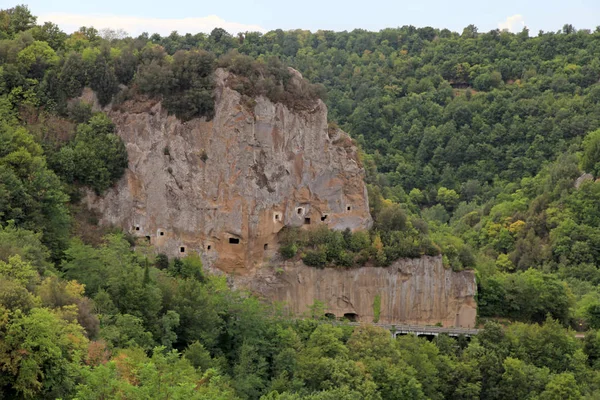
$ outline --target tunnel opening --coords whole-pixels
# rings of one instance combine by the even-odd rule
[[[229,237],[229,243],[232,244],[238,244],[240,243],[240,239],[239,238],[235,238],[231,237],[230,239]]]
[[[336,318],[335,314],[331,313],[325,313],[325,318],[329,320],[335,320]]]
[[[307,217],[308,218],[304,218],[304,224],[306,225],[310,225],[311,221],[311,219]]]
[[[358,314],[354,313],[345,313],[343,317],[347,320],[351,322],[357,322],[358,320]]]

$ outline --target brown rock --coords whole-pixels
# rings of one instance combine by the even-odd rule
[[[306,313],[316,300],[323,302],[325,306],[325,313],[333,314],[338,318],[348,316],[362,322],[377,322],[387,324],[401,323],[423,325],[432,325],[440,323],[444,326],[465,327],[474,327],[476,320],[476,283],[473,271],[455,272],[443,266],[441,256],[435,257],[426,256],[416,259],[400,259],[387,268],[367,267],[352,269],[318,269],[306,266],[300,263],[287,263],[280,269],[261,269],[253,279],[238,279],[238,285],[246,286],[272,300],[282,302],[291,313],[297,315]],[[379,320],[375,321],[375,300],[378,295],[380,299],[380,313]]]
[[[216,93],[215,116],[210,122],[202,118],[183,123],[173,116],[169,116],[158,102],[147,112],[140,113],[136,105],[121,106],[119,111],[107,111],[128,148],[129,166],[123,179],[100,198],[89,192],[86,200],[89,206],[103,214],[101,223],[116,225],[140,237],[147,237],[157,250],[174,257],[196,251],[201,254],[205,263],[228,273],[247,274],[273,255],[277,248],[276,234],[285,226],[301,226],[325,223],[334,229],[365,229],[371,225],[363,168],[358,163],[357,150],[343,131],[336,130],[333,135],[328,134],[327,111],[324,103],[316,101],[313,110],[293,111],[281,104],[275,104],[259,96],[253,109],[249,110],[241,104],[241,95],[226,86],[227,72],[219,69],[216,73]],[[94,95],[86,92],[91,102]]]
[[[100,198],[90,191],[85,198],[88,206],[102,214],[101,224],[118,226],[142,239],[147,237],[157,251],[172,256],[182,256],[195,252],[200,254],[205,265],[215,272],[221,271],[236,275],[233,285],[249,288],[271,299],[286,302],[291,311],[301,314],[318,299],[327,304],[327,311],[341,317],[345,314],[356,314],[359,320],[373,322],[375,296],[381,298],[380,323],[442,324],[449,326],[474,326],[476,313],[474,273],[467,271],[456,273],[443,267],[441,258],[426,257],[410,260],[400,260],[387,268],[368,267],[349,270],[317,269],[299,264],[286,264],[278,274],[270,267],[259,268],[275,257],[278,248],[277,233],[285,226],[312,226],[325,223],[334,229],[365,229],[371,226],[364,173],[354,145],[346,133],[327,124],[327,108],[320,100],[310,109],[296,112],[262,97],[256,98],[252,109],[242,103],[240,94],[226,86],[229,73],[219,69],[216,73],[215,117],[210,121],[200,118],[183,123],[163,109],[161,103],[144,99],[140,102],[129,101],[116,111],[105,109],[113,121],[128,150],[129,166],[124,177]],[[83,98],[98,107],[93,91],[85,91]]]

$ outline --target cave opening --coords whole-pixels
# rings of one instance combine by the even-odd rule
[[[186,247],[182,246],[180,248],[180,253],[184,253],[185,252],[185,248]]]
[[[229,237],[229,243],[232,244],[238,244],[240,243],[240,239],[239,238],[235,238],[231,237],[230,239]]]
[[[323,222],[327,219],[328,215],[324,215],[321,217],[321,221]]]
[[[138,231],[140,230],[140,227],[139,226],[135,226],[135,230]]]
[[[345,208],[347,208],[347,211],[351,211],[351,206],[349,205]]]
[[[304,219],[304,224],[306,225],[310,225],[311,221],[311,219],[307,217],[307,218]]]
[[[151,241],[151,236],[147,235],[145,237],[148,243],[152,242]]]
[[[297,213],[298,215],[302,214],[303,210],[303,209],[299,207],[298,209],[297,207]]]
[[[358,320],[358,314],[354,313],[345,313],[343,317],[347,320],[351,322],[357,322]]]
[[[335,314],[331,313],[325,313],[325,318],[329,320],[335,320],[336,318]]]
[[[162,231],[160,231],[159,235],[162,236],[164,236],[164,232]]]
[[[266,242],[264,245],[264,249],[265,251],[268,250],[268,245]]]

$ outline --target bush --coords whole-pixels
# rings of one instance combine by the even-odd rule
[[[290,259],[296,256],[298,249],[297,245],[294,243],[289,243],[291,244],[284,245],[280,247],[279,251],[282,256],[287,259]]]
[[[302,257],[303,262],[307,265],[316,267],[321,268],[325,267],[327,263],[327,258],[326,249],[323,245],[320,249],[316,250],[308,250]]]
[[[93,188],[98,195],[114,184],[123,174],[128,164],[126,148],[121,138],[114,133],[114,125],[105,114],[97,114],[91,118],[87,124],[80,124],[77,129],[77,133],[74,141],[63,147],[59,151],[51,162],[54,168],[64,180],[70,183],[77,183]]]

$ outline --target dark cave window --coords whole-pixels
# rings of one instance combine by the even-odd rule
[[[164,232],[162,231],[160,231],[159,235],[162,236],[164,236]]]
[[[353,322],[357,322],[358,318],[358,314],[354,313],[345,313],[344,315],[344,319],[346,319],[349,321]]]
[[[137,225],[135,228],[136,231],[139,231],[140,229],[139,225],[138,227]]]
[[[264,250],[266,251],[268,248],[268,244],[264,244]]]
[[[297,208],[297,214],[300,214],[298,215],[302,214],[302,210],[303,212],[302,208]]]
[[[328,216],[326,215],[324,215],[321,217],[321,221],[325,221],[326,220]]]
[[[152,241],[151,240],[151,237],[148,235],[146,236],[145,237],[148,242]]]
[[[351,210],[351,206],[347,206],[347,211],[350,211]]]
[[[180,248],[180,252],[183,253],[185,252],[185,247],[181,246]]]
[[[309,219],[308,217],[304,219],[304,223],[305,225],[309,225],[311,222],[310,217]]]
[[[208,245],[207,248],[207,250],[211,250],[211,245]]]
[[[238,244],[240,243],[240,239],[238,238],[229,238],[229,243],[232,244]]]

